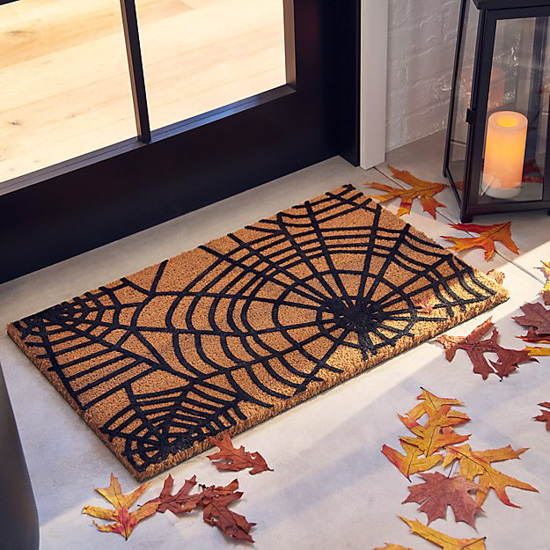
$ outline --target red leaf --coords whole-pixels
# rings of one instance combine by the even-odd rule
[[[188,495],[196,484],[196,475],[186,481],[180,490],[174,495],[171,494],[173,488],[174,480],[170,474],[165,481],[163,488],[158,498],[151,502],[158,502],[157,512],[163,513],[168,510],[177,515],[189,512],[195,509],[198,505],[200,494]]]
[[[217,487],[213,486],[207,487],[200,494],[200,505],[203,506],[203,521],[217,527],[226,535],[239,540],[245,540],[249,542],[254,542],[252,538],[249,534],[251,528],[257,524],[248,522],[245,517],[232,511],[227,508],[230,504],[241,498],[243,492],[235,492],[238,487],[238,480],[234,479],[227,487]]]
[[[545,422],[547,431],[550,431],[550,410],[545,410],[541,409],[541,414],[533,418],[538,421]],[[543,407],[546,409],[550,409],[550,402],[544,402],[537,404],[541,407]]]
[[[548,335],[537,336],[535,332],[532,328],[528,328],[527,335],[518,337],[524,341],[531,343],[544,344],[550,344],[550,336]]]
[[[256,524],[247,521],[245,517],[228,509],[228,506],[242,497],[243,493],[237,491],[239,484],[237,478],[226,486],[202,486],[201,492],[190,495],[190,491],[196,486],[196,477],[186,480],[183,486],[176,494],[172,495],[174,480],[170,474],[165,482],[159,497],[150,501],[143,507],[154,506],[156,511],[163,512],[168,510],[177,515],[181,515],[200,507],[203,507],[203,520],[211,525],[218,527],[223,533],[236,539],[254,542],[249,533],[250,529]]]
[[[484,380],[488,378],[489,374],[494,373],[502,379],[518,368],[519,364],[535,360],[526,350],[517,350],[505,348],[498,344],[499,335],[490,318],[474,329],[469,335],[463,337],[446,335],[440,336],[436,340],[444,346],[446,359],[451,362],[459,349],[464,350],[472,362],[474,372],[481,375]],[[497,355],[498,361],[489,361],[485,358],[484,353],[493,353]],[[493,328],[492,337],[483,339],[487,332]]]
[[[524,315],[515,317],[512,318],[519,324],[524,327],[534,329],[534,333],[537,337],[540,336],[550,335],[550,309],[545,308],[543,304],[538,302],[536,303],[527,303],[520,307]]]
[[[220,451],[207,456],[214,464],[218,470],[227,471],[239,471],[244,469],[251,468],[249,474],[254,475],[266,471],[274,471],[270,469],[262,455],[258,452],[247,452],[243,446],[237,449],[233,445],[228,432],[224,432],[222,440],[208,436],[208,440],[214,445],[219,446]]]
[[[420,474],[425,483],[413,485],[408,488],[410,493],[404,503],[414,502],[421,504],[419,511],[427,514],[428,524],[439,518],[446,518],[447,505],[451,507],[454,513],[455,521],[463,521],[475,528],[475,513],[480,510],[469,491],[477,490],[477,484],[463,476],[447,477],[437,472],[432,474]]]

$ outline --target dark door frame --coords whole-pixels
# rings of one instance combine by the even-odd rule
[[[287,84],[280,87],[151,133],[150,142],[146,143],[135,138],[14,180],[15,190],[0,197],[0,283],[15,278],[184,214],[338,154],[357,166],[359,159],[360,0],[297,0],[284,0],[287,55]]]

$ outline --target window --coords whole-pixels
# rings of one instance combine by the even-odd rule
[[[120,2],[116,0],[95,0],[91,2],[75,2],[71,0],[25,0],[0,7],[0,80],[2,141],[0,145],[0,183],[136,137],[140,132],[136,128]],[[143,62],[135,48],[138,35],[130,30],[133,52],[134,95],[142,110],[139,124],[154,130],[274,88],[286,83],[282,0],[137,0],[137,19]],[[134,1],[124,0],[128,16],[127,28],[132,28]],[[138,82],[143,64],[145,87]]]

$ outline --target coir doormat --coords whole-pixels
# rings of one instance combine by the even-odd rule
[[[161,263],[9,325],[9,335],[138,480],[146,479],[209,447],[205,437],[228,429],[234,435],[431,337],[507,299],[502,287],[348,185]]]

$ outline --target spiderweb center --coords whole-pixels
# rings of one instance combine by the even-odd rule
[[[327,313],[332,316],[335,323],[342,328],[361,334],[370,332],[375,328],[381,325],[387,317],[387,313],[378,307],[376,303],[360,298],[355,298],[347,302],[340,298],[333,298],[324,303],[324,308]]]

